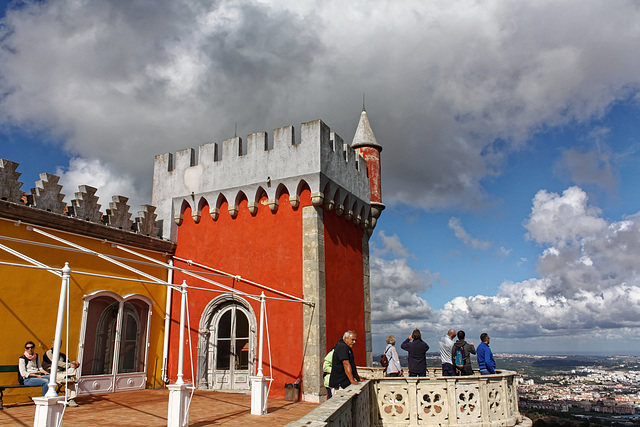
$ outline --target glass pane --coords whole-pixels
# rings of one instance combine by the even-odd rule
[[[230,369],[231,344],[230,339],[218,339],[217,344],[217,352],[216,369],[221,370],[226,370]]]
[[[249,338],[249,323],[247,318],[243,311],[239,310],[236,310],[236,338]]]
[[[118,373],[144,372],[144,363],[146,344],[146,325],[148,314],[148,306],[144,301],[133,300],[123,303],[123,318],[118,369]]]
[[[93,343],[89,342],[85,351],[87,355],[93,354],[93,358],[87,361],[83,361],[83,373],[94,375],[110,374],[112,370],[115,341],[115,333],[119,304],[118,302],[112,302],[114,299],[106,298],[97,298],[90,302],[87,324],[87,328],[96,322],[94,339]],[[93,352],[89,351],[92,343],[93,345]],[[86,337],[92,337],[88,333]]]
[[[249,339],[237,339],[236,342],[236,348],[238,349],[237,353],[236,369],[243,370],[248,370],[249,360]]]
[[[123,314],[123,330],[120,348],[119,366],[118,371],[120,373],[135,372],[137,355],[138,349],[136,337],[138,329],[138,322],[135,315],[131,312],[128,311]]]
[[[231,338],[231,318],[232,310],[227,310],[221,317],[218,323],[218,338]]]

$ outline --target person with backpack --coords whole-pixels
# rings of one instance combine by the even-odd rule
[[[397,351],[395,347],[396,340],[395,336],[391,335],[386,338],[387,347],[386,345],[385,351],[381,358],[381,362],[382,366],[386,368],[385,372],[386,376],[393,377],[398,377],[402,376],[402,368],[399,359]],[[386,363],[383,363],[383,360],[386,360]]]
[[[426,377],[426,353],[429,348],[428,344],[421,339],[421,332],[416,328],[409,337],[401,344],[401,348],[408,352],[409,377]]]
[[[449,329],[446,335],[440,339],[439,344],[440,354],[442,365],[442,376],[456,376],[454,365],[452,363],[452,350],[454,343],[453,338],[457,337],[456,336],[456,331],[453,329]]]
[[[18,361],[19,373],[18,377],[20,385],[33,386],[42,386],[42,396],[45,396],[48,390],[49,376],[46,371],[42,368],[40,360],[38,355],[35,351],[35,345],[33,341],[29,341],[25,343],[25,351]]]
[[[473,343],[467,343],[465,340],[465,332],[461,330],[457,334],[458,339],[454,344],[452,348],[452,362],[456,370],[456,374],[465,376],[468,375],[473,375],[473,371],[471,366],[470,355],[473,354],[477,354]]]

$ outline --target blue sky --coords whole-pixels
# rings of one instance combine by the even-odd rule
[[[232,137],[237,122],[239,136],[320,118],[348,142],[352,140],[365,92],[367,110],[374,133],[381,144],[384,212],[371,239],[371,258],[374,352],[382,350],[387,333],[403,338],[416,326],[433,347],[448,328],[464,329],[476,344],[481,331],[490,333],[494,352],[640,353],[640,232],[638,178],[640,59],[640,9],[636,1],[619,1],[614,9],[598,1],[534,2],[506,1],[427,1],[347,3],[335,0],[301,2],[292,0],[195,2],[80,2],[0,1],[0,157],[18,162],[24,191],[29,192],[41,172],[57,173],[68,197],[82,184],[96,186],[104,209],[113,194],[128,196],[133,211],[150,200],[153,156]]]

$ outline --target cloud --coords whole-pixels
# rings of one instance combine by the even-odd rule
[[[605,3],[570,0],[560,3],[463,0],[459,2],[370,2],[367,7],[335,0],[301,2],[288,0],[195,2],[161,0],[152,6],[138,2],[34,2],[7,12],[0,38],[0,125],[46,130],[60,140],[71,155],[103,161],[116,176],[129,172],[138,188],[150,194],[153,155],[232,137],[235,122],[241,135],[321,118],[348,142],[357,124],[362,92],[367,94],[367,109],[379,143],[392,149],[383,152],[386,204],[401,203],[428,210],[475,207],[488,201],[481,180],[500,174],[507,155],[525,144],[537,130],[601,116],[614,102],[636,96],[640,85],[640,59],[636,53],[640,38],[637,28],[640,12],[635,1],[623,1],[614,8]],[[607,169],[586,154],[568,153],[567,159],[578,182],[588,183],[588,164],[595,165],[599,183],[607,186]]]
[[[372,250],[373,254],[379,256],[377,257],[382,257],[388,254],[398,257],[409,258],[414,258],[415,260],[415,255],[409,253],[408,249],[401,243],[400,239],[396,233],[388,237],[383,229],[378,232],[378,237],[382,243],[382,247],[380,248],[373,243],[372,246],[373,246]]]
[[[503,338],[556,337],[569,335],[576,336],[597,333],[620,338],[640,328],[640,271],[637,267],[637,261],[640,257],[640,212],[626,217],[620,221],[607,221],[600,217],[598,208],[590,205],[586,194],[580,187],[570,187],[560,195],[542,190],[532,199],[533,209],[525,225],[529,231],[529,237],[542,245],[537,262],[538,278],[531,278],[520,282],[504,281],[495,295],[477,295],[469,297],[457,297],[446,303],[442,310],[425,309],[419,323],[425,330],[441,332],[450,327],[470,329],[476,334],[486,329]],[[395,281],[394,293],[416,296],[414,300],[403,300],[407,307],[420,307],[419,294],[422,288],[416,280]],[[383,332],[405,329],[411,319],[417,318],[412,311],[400,309],[396,316],[387,316],[379,320],[388,323],[382,328]],[[416,273],[401,259],[384,261],[385,265],[402,265],[402,277],[411,278]],[[385,282],[371,281],[373,286],[382,286]],[[380,272],[372,267],[372,278]]]
[[[138,189],[135,187],[133,178],[128,175],[119,175],[108,168],[110,167],[97,159],[86,159],[77,157],[71,159],[67,169],[60,168],[56,171],[56,175],[60,176],[59,184],[63,186],[62,193],[66,195],[64,200],[67,205],[71,205],[71,200],[74,199],[80,185],[88,185],[97,189],[96,195],[99,197],[98,203],[102,205],[101,210],[103,212],[108,208],[113,196],[117,195],[126,197],[130,200],[127,202],[130,207],[130,212],[135,217],[140,206],[148,202]]]
[[[587,194],[580,188],[574,186],[564,191],[562,196],[543,190],[537,193],[533,200],[533,205],[529,219],[523,224],[528,231],[527,237],[539,243],[548,243],[560,246],[571,245],[587,236],[591,236],[600,232],[607,227],[606,221],[598,216],[600,212],[599,208],[587,205]]]
[[[415,321],[431,314],[432,310],[428,302],[421,295],[435,282],[442,283],[438,274],[412,268],[407,260],[410,256],[396,235],[389,237],[381,230],[378,234],[381,241],[381,247],[373,252],[370,259],[372,321],[377,324],[398,321]],[[390,260],[382,258],[386,253],[397,257]]]
[[[460,219],[455,217],[451,217],[448,224],[450,228],[454,231],[456,237],[464,243],[469,248],[485,250],[491,246],[491,242],[477,239],[473,238],[463,227]]]
[[[587,186],[591,185],[609,192],[616,192],[618,180],[615,171],[614,162],[615,158],[606,144],[599,144],[594,149],[588,149],[570,148],[563,151],[561,157],[555,165],[554,168],[557,173],[562,176],[566,176],[573,182],[582,186]],[[606,129],[599,129],[598,135],[602,132],[607,133]]]

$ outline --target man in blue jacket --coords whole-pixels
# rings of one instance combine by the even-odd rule
[[[429,348],[428,344],[421,339],[421,332],[416,328],[411,335],[401,344],[401,348],[409,352],[408,353],[409,377],[426,377],[426,353]]]
[[[477,359],[481,375],[495,374],[496,363],[495,363],[492,352],[489,346],[490,338],[487,333],[482,333],[480,337],[482,343],[478,346],[477,351]]]

